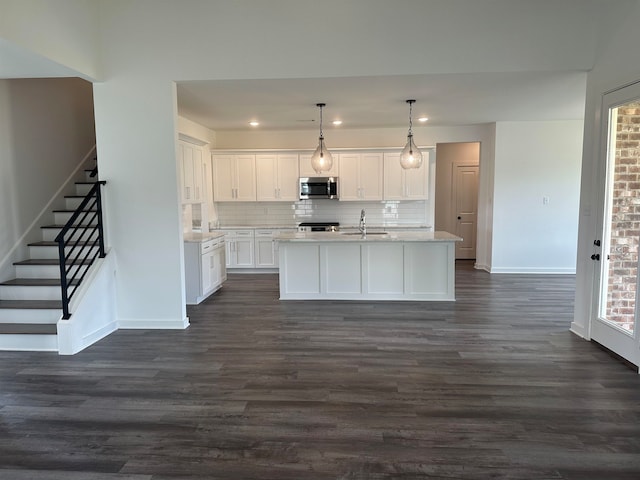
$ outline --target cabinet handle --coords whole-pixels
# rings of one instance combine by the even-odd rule
[[[185,187],[185,197],[186,199],[190,199],[190,187],[186,186],[188,187]]]

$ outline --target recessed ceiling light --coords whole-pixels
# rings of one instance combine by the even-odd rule
[[[338,126],[342,124],[342,121],[340,120],[335,120],[331,123],[333,123],[333,125]]]
[[[425,116],[418,118],[418,121],[423,122],[424,122],[428,121],[428,117],[423,117]]]
[[[254,127],[259,126],[259,122],[257,121],[252,121],[248,123],[250,124],[250,125]]]

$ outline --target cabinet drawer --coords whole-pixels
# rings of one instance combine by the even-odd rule
[[[204,254],[210,252],[216,244],[216,240],[209,240],[200,244],[200,250],[201,254]]]
[[[273,237],[274,233],[275,234],[274,230],[255,230],[255,236],[258,237]]]
[[[253,235],[253,230],[240,230],[233,232],[236,237],[252,237]]]

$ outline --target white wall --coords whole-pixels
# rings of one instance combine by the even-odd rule
[[[596,218],[597,205],[602,201],[599,196],[602,189],[602,177],[599,173],[605,160],[601,155],[601,126],[603,122],[601,108],[602,94],[640,80],[640,51],[637,47],[640,43],[640,31],[637,27],[640,22],[640,1],[631,1],[622,15],[605,24],[600,26],[600,34],[608,39],[599,51],[593,70],[588,75],[583,148],[579,227],[579,239],[577,261],[576,292],[575,310],[572,331],[588,339],[590,338],[590,319],[592,315],[594,271],[595,262],[590,259],[590,255],[595,252],[593,245],[594,239],[601,238],[602,233]]]
[[[5,264],[17,260],[7,257],[16,245],[24,251],[25,245],[19,241],[52,198],[95,144],[92,86],[83,79],[49,79],[0,80],[0,226],[0,266],[3,278],[9,274]]]
[[[575,268],[581,148],[582,144],[582,121],[538,122],[497,122],[496,127],[492,257],[491,272],[558,273],[573,273]],[[544,204],[544,197],[548,197],[548,204]]]
[[[103,194],[110,242],[117,254],[117,290],[119,326],[127,328],[183,328],[188,324],[185,305],[183,249],[176,156],[177,132],[176,117],[175,84],[164,80],[136,79],[126,77],[95,85],[97,143],[101,177],[109,183]]]
[[[13,48],[9,48],[5,57],[4,45],[0,41],[0,77],[10,71],[14,75],[24,77],[38,71],[38,67],[51,69],[50,76],[63,75],[68,68],[67,76],[73,75],[73,71],[87,79],[97,79],[100,75],[99,68],[100,58],[98,46],[98,1],[78,0],[0,0],[0,39],[4,39],[19,47],[22,54],[28,53],[20,60],[20,65],[6,65],[2,60],[15,58]]]

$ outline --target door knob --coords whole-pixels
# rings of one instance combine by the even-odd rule
[[[461,220],[461,216],[458,216],[457,219],[460,220]]]
[[[591,257],[592,261],[593,260],[599,261],[600,259],[600,254],[592,254]]]

